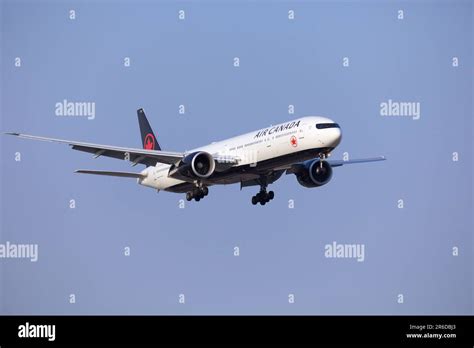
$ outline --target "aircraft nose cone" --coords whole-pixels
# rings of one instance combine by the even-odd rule
[[[333,141],[332,142],[332,146],[335,147],[341,142],[342,138],[342,132],[340,128],[333,128],[332,131],[332,137]]]

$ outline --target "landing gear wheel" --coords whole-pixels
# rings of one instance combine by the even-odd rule
[[[256,195],[252,197],[252,204],[255,205],[259,203],[263,206],[274,198],[274,192],[270,190],[267,194],[266,188],[267,186],[262,184],[261,187],[260,191]]]
[[[203,198],[204,198],[204,196],[203,192],[199,190],[195,197],[195,200],[198,201]]]
[[[193,199],[196,201],[200,201],[202,199],[206,196],[207,196],[209,192],[208,188],[204,186],[205,187],[196,187],[194,188],[190,191],[186,193],[186,198],[189,202],[190,201]]]

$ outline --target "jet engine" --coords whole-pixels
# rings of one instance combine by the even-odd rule
[[[327,184],[331,180],[332,174],[332,168],[330,164],[326,161],[321,161],[318,159],[307,162],[305,162],[303,168],[295,174],[299,183],[303,186],[309,188],[318,187]]]
[[[215,163],[214,159],[211,154],[203,151],[199,151],[188,155],[182,160],[182,163],[178,170],[181,174],[188,177],[192,177],[207,178],[214,172],[215,168]]]

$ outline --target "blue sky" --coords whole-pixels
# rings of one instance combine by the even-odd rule
[[[278,1],[182,2],[118,1],[2,1],[1,130],[108,144],[140,147],[136,109],[143,107],[163,149],[180,151],[306,115],[324,115],[340,123],[344,138],[332,157],[341,159],[345,151],[352,158],[386,155],[386,162],[335,168],[332,182],[318,189],[300,187],[293,175],[285,175],[271,187],[276,198],[267,206],[251,206],[250,199],[258,188],[212,187],[207,198],[178,207],[183,196],[139,187],[133,180],[75,175],[74,169],[131,170],[128,163],[72,151],[66,146],[1,136],[1,221],[0,242],[39,244],[39,260],[0,259],[0,313],[16,314],[472,314],[472,233],[473,229],[472,146],[472,1]],[[365,245],[365,261],[325,258],[324,247],[334,242]],[[55,116],[55,104],[64,100],[95,102],[96,118]],[[380,104],[389,100],[420,104],[421,118],[380,116]],[[295,10],[295,20],[288,19],[288,10]],[[179,10],[185,10],[185,20],[178,20]],[[232,66],[235,56],[240,58],[240,67]],[[185,305],[178,302],[179,294],[185,294]],[[185,105],[185,114],[177,113],[180,104]],[[70,293],[76,296],[76,304],[69,303]],[[288,114],[288,105],[294,105],[295,114]],[[124,256],[124,247],[130,247],[131,256]],[[295,294],[295,303],[289,303],[288,294]],[[130,67],[124,67],[124,58],[130,57]],[[343,67],[343,57],[349,57],[349,66]],[[234,256],[234,247],[240,247],[240,256]],[[458,247],[459,255],[453,257],[453,247]],[[15,161],[16,152],[21,153],[21,161]]]

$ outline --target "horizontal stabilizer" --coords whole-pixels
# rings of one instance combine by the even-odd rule
[[[136,178],[143,178],[147,175],[145,175],[139,173],[127,172],[109,171],[89,170],[76,170],[75,173],[90,174],[98,175],[111,176],[119,177]]]

